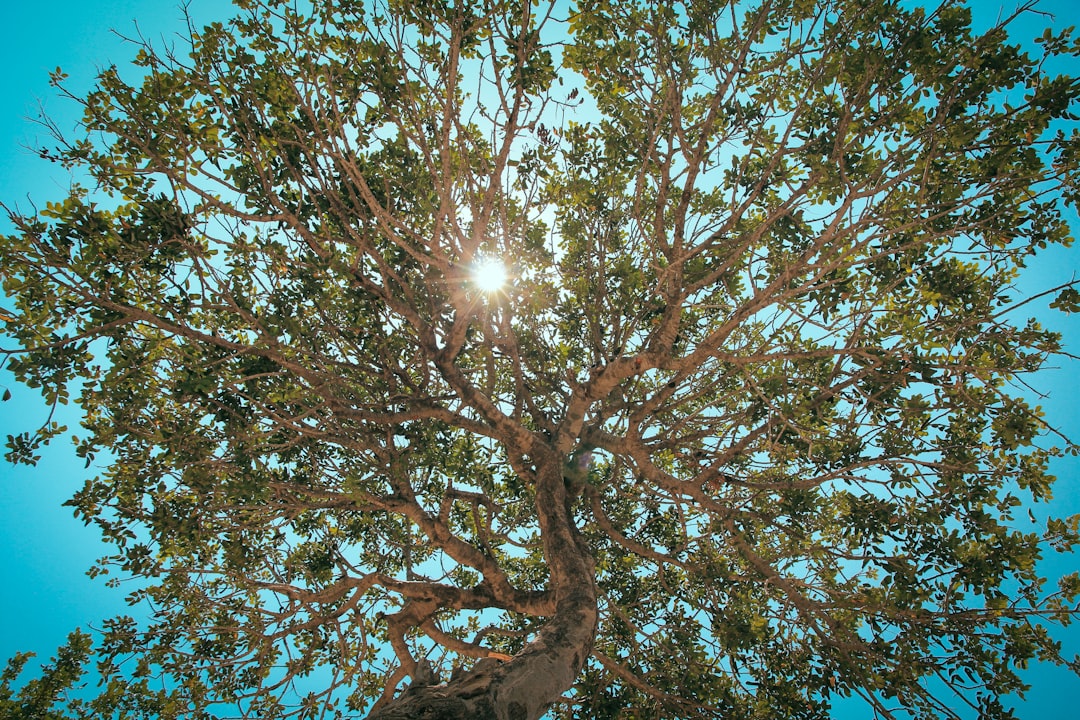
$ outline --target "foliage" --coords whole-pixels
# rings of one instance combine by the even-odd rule
[[[105,717],[116,717],[151,720],[168,720],[179,716],[181,701],[175,693],[153,688],[146,680],[134,680],[121,674],[102,674],[99,694],[91,699],[85,699],[84,685],[80,685],[92,648],[90,636],[77,630],[70,634],[66,644],[59,649],[55,658],[41,669],[41,676],[27,681],[15,692],[11,685],[21,673],[33,654],[21,653],[10,659],[0,677],[0,720],[63,720],[67,718],[82,720]]]
[[[1070,35],[1047,32],[1035,58],[1008,39],[1009,18],[978,34],[964,5],[948,0],[929,10],[886,0],[562,4],[237,0],[238,18],[194,32],[184,54],[142,45],[135,80],[110,67],[83,103],[85,134],[41,151],[90,182],[36,213],[8,212],[18,231],[2,240],[8,369],[54,404],[77,400],[84,416],[77,452],[106,466],[69,503],[114,546],[96,572],[123,572],[149,581],[130,598],[153,608],[148,627],[120,617],[104,630],[100,670],[137,684],[168,677],[176,713],[333,717],[388,703],[404,677],[441,676],[486,657],[524,668],[539,647],[556,654],[575,685],[551,679],[558,718],[826,718],[835,699],[858,694],[882,717],[955,716],[962,701],[984,718],[1010,717],[1002,698],[1025,689],[1018,672],[1034,659],[1064,662],[1050,628],[1069,622],[1080,584],[1075,574],[1050,585],[1035,569],[1047,549],[1068,553],[1078,540],[1077,519],[1050,520],[1042,534],[1025,529],[1017,509],[1051,498],[1049,424],[1017,388],[1061,348],[1061,338],[1021,314],[1014,284],[1034,252],[1071,241],[1063,210],[1078,199],[1077,81],[1048,73],[1048,61],[1080,52]],[[469,268],[493,256],[507,262],[513,280],[498,292],[481,292]],[[65,429],[52,426],[8,440],[10,459],[33,463],[42,444]],[[1056,287],[1054,307],[1076,310],[1077,291]],[[39,682],[68,682],[65,658]],[[72,664],[90,652],[81,635],[72,644]]]

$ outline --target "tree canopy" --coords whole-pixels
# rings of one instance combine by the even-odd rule
[[[890,0],[529,3],[518,0],[236,0],[237,18],[191,31],[187,47],[139,44],[134,68],[106,68],[83,104],[82,131],[39,151],[76,175],[70,195],[28,212],[5,205],[16,230],[0,243],[7,368],[54,404],[76,402],[83,418],[76,449],[96,473],[69,502],[81,518],[98,525],[112,548],[98,569],[143,579],[130,600],[150,608],[146,622],[120,616],[103,627],[97,657],[104,690],[66,712],[124,717],[621,718],[825,718],[837,698],[861,696],[875,717],[1011,717],[1005,697],[1025,689],[1020,672],[1032,660],[1068,663],[1052,630],[1070,620],[1080,577],[1040,578],[1039,558],[1078,543],[1078,518],[1052,519],[1034,532],[1023,509],[1051,497],[1051,458],[1074,449],[1030,402],[1023,380],[1062,350],[1061,337],[1032,320],[1016,281],[1035,252],[1071,241],[1065,210],[1077,202],[1079,82],[1047,70],[1054,57],[1080,54],[1069,32],[1044,34],[1035,57],[1009,37],[1008,27],[1027,7],[980,32],[956,0],[925,9]],[[3,673],[0,707],[53,712],[91,653],[88,636],[76,633],[64,654],[19,696],[10,687],[26,656]],[[8,459],[30,463],[65,428],[52,424],[8,439]],[[1038,296],[1067,312],[1080,309],[1080,294],[1069,284]]]

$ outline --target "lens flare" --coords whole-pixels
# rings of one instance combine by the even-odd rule
[[[506,269],[502,262],[493,258],[482,258],[473,265],[472,277],[473,281],[480,290],[486,293],[493,293],[499,291],[506,285],[508,278]]]

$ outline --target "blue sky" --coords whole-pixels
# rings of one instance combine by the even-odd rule
[[[58,97],[48,83],[48,73],[59,66],[70,75],[69,86],[77,94],[91,88],[96,70],[114,63],[122,67],[136,52],[111,30],[133,37],[140,31],[146,38],[173,37],[185,27],[179,4],[174,0],[106,0],[102,2],[62,1],[6,3],[0,13],[0,62],[8,71],[0,75],[0,197],[5,203],[28,207],[28,196],[39,204],[62,197],[70,179],[57,166],[40,160],[24,146],[38,147],[48,141],[47,133],[28,119],[39,115],[39,103],[65,132],[73,127],[80,113],[73,103]],[[103,577],[92,581],[84,573],[104,551],[96,529],[84,527],[63,504],[93,471],[85,469],[68,442],[58,442],[46,449],[41,462],[33,469],[0,462],[0,567],[12,590],[1,595],[0,612],[8,621],[0,635],[0,661],[17,651],[33,651],[47,659],[71,630],[127,611],[123,598],[127,591],[106,588]],[[0,407],[0,438],[37,427],[48,414],[36,392],[15,384],[7,373],[0,372],[0,382],[12,392],[14,398]],[[189,10],[200,24],[228,17],[231,7],[228,0],[191,0]],[[73,429],[78,427],[77,416],[70,412],[56,419]],[[3,219],[0,232],[10,229]]]
[[[70,75],[69,86],[78,94],[91,86],[96,69],[114,63],[123,66],[136,52],[110,29],[134,36],[137,31],[150,38],[174,36],[184,28],[181,11],[173,0],[109,0],[102,2],[59,0],[49,3],[6,3],[0,14],[0,66],[8,71],[0,76],[0,200],[26,206],[28,196],[40,204],[63,196],[69,179],[55,166],[40,160],[23,146],[38,147],[47,135],[26,118],[37,116],[39,102],[64,130],[73,128],[78,112],[72,103],[57,97],[48,85],[48,72],[58,66]],[[95,529],[83,527],[62,504],[93,470],[85,470],[69,444],[61,441],[48,448],[37,468],[14,467],[0,462],[0,577],[7,579],[7,588],[0,595],[0,617],[7,619],[0,637],[0,661],[16,651],[34,651],[46,659],[72,630],[128,610],[122,601],[126,591],[107,588],[103,579],[89,580],[84,573],[104,551]],[[1062,669],[1038,667],[1031,672],[1028,680],[1037,686],[1019,713],[1024,720],[1072,718],[1080,680]],[[1051,395],[1042,404],[1060,430],[1080,439],[1080,405],[1076,400],[1080,363],[1074,362],[1042,374],[1036,388]],[[0,384],[11,390],[14,399],[0,406],[0,438],[35,427],[48,415],[35,392],[14,384],[11,377],[0,371]],[[1033,265],[1028,288],[1047,288],[1080,274],[1080,247],[1065,251],[1055,251]],[[1080,464],[1074,460],[1057,464],[1056,514],[1080,513]],[[230,12],[227,0],[190,0],[189,9],[198,24],[227,17]],[[1045,316],[1045,323],[1064,332],[1072,353],[1080,353],[1080,317],[1066,318],[1057,313]],[[1041,6],[1056,15],[1054,27],[1071,25],[1076,14],[1067,10],[1068,0],[1050,0]],[[1058,558],[1047,566],[1047,573],[1072,571],[1080,565],[1074,557]],[[992,21],[999,3],[981,2],[978,12]],[[1079,627],[1068,636],[1073,652],[1080,652]],[[77,428],[77,417],[70,413],[57,419]],[[1032,28],[1049,23],[1034,18],[1026,24]]]

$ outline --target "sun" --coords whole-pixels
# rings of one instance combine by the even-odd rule
[[[474,263],[472,271],[472,280],[481,291],[487,293],[493,293],[503,289],[508,280],[507,270],[500,260],[488,257],[479,259]]]

